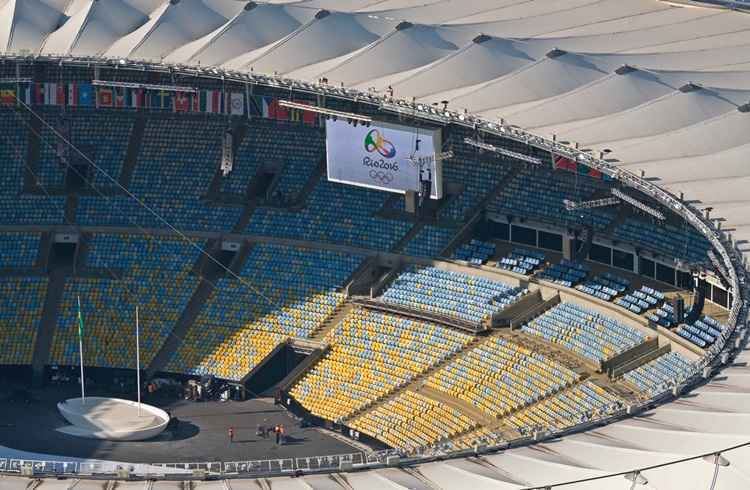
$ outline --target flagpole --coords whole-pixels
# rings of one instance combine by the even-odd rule
[[[138,407],[138,411],[139,417],[141,414],[141,393],[140,370],[140,362],[139,339],[139,309],[136,304],[136,350],[137,364],[136,368],[137,376],[137,391]]]
[[[84,375],[83,354],[82,331],[83,320],[81,307],[80,296],[78,296],[77,299],[78,305],[79,327],[79,343],[80,365],[81,386],[82,402],[85,405],[85,380]]]

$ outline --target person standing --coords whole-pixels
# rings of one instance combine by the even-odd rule
[[[234,429],[233,427],[229,427],[228,432],[229,440],[230,444],[234,442],[233,440],[234,438]]]
[[[275,435],[275,439],[276,445],[279,445],[280,441],[280,426],[278,425],[276,425],[274,429]]]

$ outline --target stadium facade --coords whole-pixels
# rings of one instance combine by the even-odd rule
[[[750,108],[750,18],[742,11],[692,3],[593,1],[310,1],[283,3],[184,0],[167,2],[111,0],[62,2],[9,0],[0,7],[0,38],[5,52],[0,67],[4,110],[5,160],[27,162],[17,174],[8,174],[3,202],[5,237],[37,234],[3,260],[10,272],[7,293],[21,284],[30,297],[46,299],[55,279],[16,278],[41,264],[33,257],[54,234],[81,233],[87,271],[63,282],[62,312],[75,291],[114,293],[118,286],[95,283],[100,270],[129,271],[152,287],[168,276],[176,281],[157,292],[155,301],[170,297],[161,334],[155,329],[148,361],[152,369],[240,380],[253,365],[226,362],[249,351],[218,350],[206,358],[198,328],[178,346],[165,337],[196,292],[182,285],[190,281],[188,268],[201,258],[177,240],[152,243],[142,237],[165,227],[90,169],[74,152],[48,144],[69,129],[82,158],[121,164],[108,170],[162,217],[193,238],[202,239],[218,253],[225,242],[237,243],[241,278],[263,268],[273,271],[255,282],[272,304],[270,284],[281,284],[307,303],[296,313],[276,315],[254,292],[253,314],[272,317],[249,341],[257,361],[285,337],[314,337],[320,330],[315,314],[326,318],[344,303],[339,287],[383,251],[427,259],[461,245],[468,224],[491,238],[535,237],[512,240],[531,245],[571,241],[581,229],[598,239],[584,246],[610,258],[598,262],[678,288],[689,286],[694,271],[723,320],[694,336],[660,333],[692,362],[679,380],[646,389],[649,396],[605,409],[604,402],[577,424],[527,432],[521,447],[475,457],[497,439],[423,453],[408,470],[385,467],[337,477],[303,476],[308,485],[368,488],[385,483],[410,488],[480,486],[515,489],[604,476],[718,451],[748,442],[747,351],[739,349],[746,336],[746,249],[750,167],[745,159]],[[444,132],[444,147],[457,155],[445,165],[445,181],[460,184],[433,223],[411,226],[399,221],[400,205],[379,195],[321,189],[311,170],[322,152],[322,118],[283,108],[282,99]],[[620,188],[646,207],[668,215],[669,224],[599,211],[566,214],[559,203],[534,205],[522,189],[544,189],[583,201]],[[200,151],[230,128],[237,134],[241,125],[267,143],[237,147],[236,158],[286,160],[291,153],[301,164],[235,171],[237,183],[214,172],[220,149]],[[709,488],[714,467],[701,458],[642,472],[651,488]],[[313,415],[366,427],[370,409],[317,404],[313,373],[289,391]],[[747,488],[747,446],[726,452],[718,488]],[[60,322],[47,360],[75,365],[69,326]],[[236,200],[265,174],[279,193],[247,209]],[[641,314],[636,295],[610,325],[637,346],[647,343],[634,332],[629,314]],[[467,140],[534,158],[556,172],[533,170],[468,144]],[[158,167],[182,156],[176,152],[197,152],[187,166],[213,162],[194,176],[206,186],[191,186],[179,168]],[[70,199],[70,172],[56,172],[51,162],[64,156],[93,184]],[[209,325],[221,316],[244,322],[248,317],[211,299],[195,325]],[[443,333],[436,337],[433,363],[443,363],[460,344],[469,341]],[[126,346],[102,346],[97,366],[116,367],[129,355]],[[14,344],[5,364],[44,364],[35,351]],[[384,211],[377,221],[363,211],[340,214],[318,210],[352,203]],[[623,488],[631,483],[620,476],[576,484],[573,488]],[[398,285],[420,271],[407,269],[383,296],[395,304],[406,296]],[[617,358],[603,345],[573,347],[602,363]],[[459,308],[448,315],[460,326],[476,323],[471,313]],[[635,419],[626,416],[659,404],[689,388],[691,396],[666,403]],[[574,266],[547,281],[570,289]],[[155,248],[173,264],[137,263]],[[561,308],[535,331],[541,338],[559,315],[578,314]],[[296,237],[325,245],[311,255],[299,247]],[[223,297],[246,303],[249,298],[229,285]],[[498,289],[493,294],[515,304],[517,290]],[[142,144],[139,154],[128,156],[136,132]],[[737,354],[737,363],[706,379]],[[466,458],[437,461],[453,450]],[[458,281],[436,269],[437,281]],[[270,148],[282,130],[285,144]],[[432,403],[405,398],[399,403]]]

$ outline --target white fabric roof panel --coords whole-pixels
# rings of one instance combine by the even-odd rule
[[[441,59],[392,86],[399,93],[406,93],[419,98],[428,95],[488,81],[508,74],[534,61],[544,54],[533,45],[513,40],[495,38],[484,36]]]
[[[610,116],[601,121],[579,127],[571,131],[562,133],[564,138],[591,146],[606,147],[617,150],[623,150],[637,143],[643,138],[649,138],[705,121],[719,115],[737,111],[737,104],[725,96],[720,96],[722,92],[698,88],[688,92],[676,90],[664,96],[628,110]],[[633,162],[616,153],[614,156],[626,162]],[[728,95],[744,93],[723,91]]]
[[[39,0],[8,0],[0,10],[0,51],[5,52],[33,52],[37,50],[47,35],[58,27],[64,18],[62,11],[58,10]]]
[[[614,151],[612,156],[624,162],[631,163],[646,161],[689,157],[713,154],[741,146],[747,143],[750,132],[750,113],[735,109],[707,120],[701,119],[694,124],[667,132],[622,145],[612,144]],[[663,122],[668,123],[670,119],[670,114],[661,114]],[[687,116],[693,117],[698,116],[695,112],[690,112]]]
[[[547,2],[530,2],[519,5],[518,9],[535,7],[537,16],[507,17],[503,20],[474,24],[472,19],[461,19],[472,25],[460,24],[455,24],[464,28],[471,27],[485,33],[505,37],[536,37],[550,34],[563,30],[588,24],[631,16],[646,12],[661,10],[669,7],[665,4],[648,0],[630,0],[626,2],[619,0],[601,0],[593,2],[589,0],[554,0]],[[566,7],[558,12],[554,10],[557,5]],[[503,9],[507,11],[512,9]]]
[[[84,8],[80,9],[64,24],[57,30],[49,35],[45,41],[41,53],[56,54],[85,55],[89,53],[100,53],[121,37],[133,31],[146,22],[148,18],[145,14],[121,0],[89,0]]]
[[[152,13],[149,21],[133,32],[123,37],[112,45],[105,53],[106,56],[119,57],[127,57],[135,59],[160,60],[175,49],[217,28],[226,22],[225,18],[208,7],[200,0],[181,0],[177,2],[166,2]]]
[[[434,24],[447,23],[460,17],[477,14],[490,13],[502,8],[518,4],[527,3],[528,0],[445,0],[433,3],[425,3],[419,6],[387,10],[375,10],[371,7],[363,10],[370,11],[375,15],[409,20],[413,22]],[[384,4],[377,4],[374,6],[382,8]]]
[[[453,33],[431,26],[403,24],[399,24],[394,31],[375,42],[362,51],[322,74],[333,82],[342,82],[346,85],[355,85],[373,79],[415,68],[432,62],[457,50],[459,46],[450,39]]]
[[[587,24],[556,31],[551,35],[555,37],[566,38],[573,38],[579,36],[590,36],[600,34],[608,34],[642,30],[660,26],[667,26],[699,18],[718,14],[715,10],[690,8],[667,8],[669,9],[654,10],[611,20]]]
[[[601,78],[579,88],[561,95],[527,110],[505,114],[513,123],[523,127],[532,128],[603,116],[628,109],[657,98],[675,89],[663,81],[655,73],[624,67],[619,71]],[[582,105],[581,101],[589,101]]]
[[[231,59],[269,44],[289,34],[311,19],[315,12],[310,9],[306,9],[265,4],[248,4],[247,8],[243,9],[225,24],[214,31],[173,51],[164,59],[169,62],[186,63],[199,63],[204,66],[219,65]]]
[[[259,72],[273,72],[284,73],[316,63],[351,53],[378,40],[381,34],[392,30],[396,22],[371,19],[364,15],[319,11],[312,20],[268,48],[254,51],[228,61],[224,64],[228,67],[239,69],[252,69]]]
[[[527,65],[505,76],[490,82],[451,101],[455,106],[477,112],[485,112],[490,109],[496,109],[558,95],[575,89],[607,75],[612,67],[605,63],[592,58],[570,53],[562,53],[558,55],[551,53],[538,61]]]
[[[580,35],[572,37],[549,37],[546,41],[560,47],[571,50],[601,53],[611,53],[633,51],[637,50],[660,53],[659,45],[681,41],[703,39],[704,45],[693,49],[711,48],[711,36],[720,35],[730,32],[745,30],[750,23],[750,16],[734,15],[719,10],[715,15],[708,15],[668,25],[661,25],[645,29],[592,35]]]

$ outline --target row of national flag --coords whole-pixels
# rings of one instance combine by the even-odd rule
[[[236,92],[217,90],[198,90],[194,92],[181,92],[161,90],[148,90],[141,88],[107,87],[84,82],[57,83],[47,82],[45,83],[28,83],[16,85],[0,84],[0,106],[33,105],[110,108],[149,109],[170,110],[174,112],[225,114],[235,116],[241,116],[252,112],[249,107],[255,104],[255,111],[263,117],[283,121],[290,121],[313,125],[317,124],[318,118],[315,112],[283,107],[278,99],[262,96],[251,96],[249,101],[242,92]]]
[[[552,157],[552,165],[554,170],[565,170],[583,175],[600,180],[610,180],[611,178],[600,171],[562,156],[553,154]]]
[[[160,90],[146,90],[142,88],[132,88],[97,86],[90,83],[73,82],[65,84],[48,82],[42,83],[24,84],[24,86],[0,86],[0,105],[7,106],[19,104],[81,107],[151,109],[161,109],[176,112],[193,112],[223,114],[239,116],[244,115],[246,106],[244,93],[238,92],[227,92],[220,90],[201,90],[193,92],[179,92]]]

